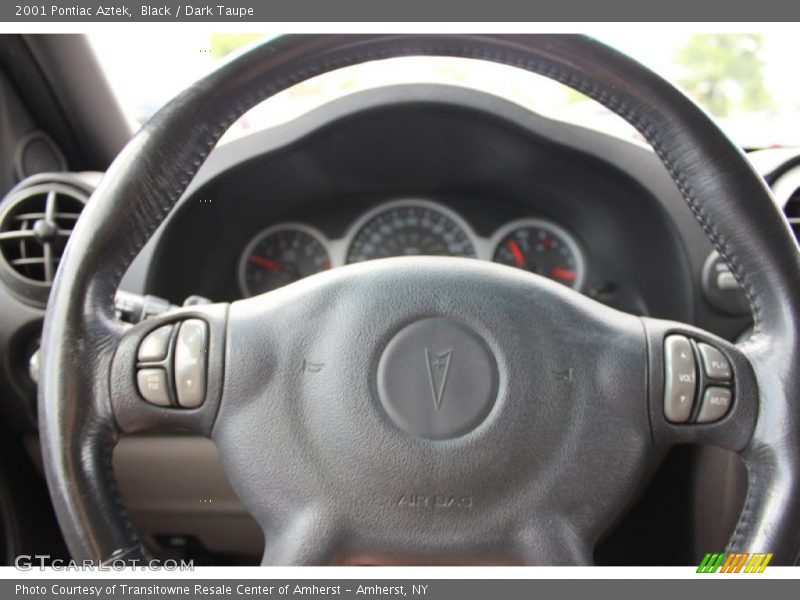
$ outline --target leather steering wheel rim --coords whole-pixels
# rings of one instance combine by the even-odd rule
[[[734,445],[746,464],[748,475],[747,498],[728,550],[773,552],[775,564],[794,564],[800,547],[800,505],[798,501],[800,465],[800,408],[791,391],[799,384],[796,366],[800,357],[800,265],[797,245],[768,190],[742,153],[694,103],[661,78],[633,60],[587,37],[568,35],[323,35],[281,37],[230,61],[174,99],[147,122],[114,162],[89,202],[71,238],[52,289],[42,337],[42,373],[39,395],[40,430],[47,480],[62,531],[73,557],[100,561],[148,558],[119,497],[111,466],[111,453],[121,431],[110,375],[113,357],[126,330],[114,317],[113,297],[124,272],[176,203],[219,138],[240,115],[265,98],[313,76],[353,64],[399,56],[439,55],[481,59],[516,66],[550,77],[593,98],[632,124],[649,142],[669,172],[712,243],[727,263],[748,298],[754,319],[754,333],[738,350],[752,367],[757,387],[755,426]],[[212,428],[216,413],[207,417],[203,427]]]

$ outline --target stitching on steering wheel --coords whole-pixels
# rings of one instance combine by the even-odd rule
[[[128,512],[125,508],[116,480],[113,469],[113,449],[116,444],[117,436],[109,432],[104,443],[105,451],[102,458],[103,466],[107,472],[109,480],[112,484],[109,491],[118,513],[121,517],[126,530],[125,534],[129,541],[131,547],[136,546],[141,546],[141,542]],[[103,559],[102,562],[112,559],[121,550],[117,550],[107,559]],[[124,551],[126,554],[129,550]]]
[[[756,484],[757,476],[752,469],[748,466],[747,470],[748,478],[748,490],[746,496],[745,502],[733,533],[728,543],[726,550],[732,550],[737,548],[740,541],[744,536],[744,530],[749,526],[754,507],[755,498],[752,492]]]

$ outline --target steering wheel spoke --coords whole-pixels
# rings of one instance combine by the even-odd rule
[[[146,320],[127,329],[119,341],[110,366],[110,396],[113,415],[119,429],[127,434],[153,430],[182,430],[208,436],[218,411],[224,374],[225,333],[228,305],[212,304],[178,310]]]
[[[755,374],[748,357],[740,348],[717,336],[687,325],[648,318],[643,318],[649,347],[649,407],[655,445],[687,443],[710,444],[741,452],[749,443],[756,425],[759,397]]]

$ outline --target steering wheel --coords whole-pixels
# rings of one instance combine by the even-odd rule
[[[566,35],[326,35],[282,37],[235,58],[175,98],[146,123],[111,166],[74,230],[51,293],[44,326],[39,412],[46,474],[56,512],[71,553],[82,560],[145,560],[149,557],[120,500],[111,468],[111,452],[120,433],[177,428],[214,439],[233,488],[263,529],[266,541],[263,564],[321,564],[343,562],[476,562],[542,564],[591,564],[595,543],[628,506],[649,459],[678,443],[713,444],[739,452],[748,470],[748,493],[728,551],[773,552],[775,564],[793,564],[800,548],[799,461],[800,269],[798,247],[763,181],[705,113],[672,86],[636,62],[588,37]],[[631,123],[650,143],[748,298],[754,321],[753,335],[738,347],[693,326],[621,313],[544,278],[504,266],[466,259],[423,257],[379,260],[335,269],[261,296],[228,304],[188,307],[129,327],[115,320],[112,298],[126,268],[174,206],[221,135],[243,112],[271,95],[318,74],[362,62],[408,55],[457,56],[505,63],[545,75],[592,97]]]

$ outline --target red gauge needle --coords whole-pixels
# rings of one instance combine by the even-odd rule
[[[515,264],[519,267],[523,267],[525,263],[525,259],[523,254],[517,242],[513,239],[508,239],[507,246],[513,256]]]
[[[576,272],[558,267],[554,267],[550,272],[552,276],[569,281],[573,281],[576,280],[577,276]]]
[[[255,254],[251,254],[248,258],[249,261],[262,267],[267,269],[273,273],[278,273],[281,269],[281,263],[278,261],[269,259],[265,257]]]

